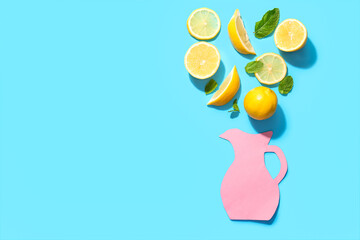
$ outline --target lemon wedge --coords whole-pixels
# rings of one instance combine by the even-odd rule
[[[190,34],[192,36],[197,39],[202,40],[208,40],[213,38],[219,33],[221,25],[220,19],[216,12],[210,9],[206,8],[200,8],[195,10],[190,14],[190,15],[187,21],[187,27]]]
[[[240,15],[240,13],[238,9],[236,9],[236,10],[230,21],[228,25],[228,31],[231,42],[234,48],[239,52],[243,54],[252,54],[256,55],[254,49],[251,44],[247,33]]]
[[[235,65],[232,70],[220,86],[218,91],[215,92],[213,96],[210,100],[207,105],[211,105],[220,106],[224,105],[227,103],[234,97],[238,90],[240,86],[240,79]]]
[[[287,71],[287,67],[285,62],[283,58],[279,55],[274,53],[266,53],[256,58],[256,61],[261,61],[264,65],[261,70],[256,73],[255,72],[255,76],[259,81],[260,83],[268,85],[272,85],[277,83],[281,81],[286,75]]]
[[[285,20],[279,24],[275,31],[274,36],[275,44],[278,48],[279,49],[286,52],[291,52],[296,51],[302,48],[306,44],[307,38],[307,30],[303,24],[299,21],[295,19],[287,19]]]
[[[213,45],[209,43],[205,42],[199,42],[192,45],[188,50],[185,56],[184,63],[185,61],[185,67],[189,73],[191,75],[196,78],[201,79],[205,79],[210,77],[215,74],[219,67],[220,63],[220,54],[217,48]]]

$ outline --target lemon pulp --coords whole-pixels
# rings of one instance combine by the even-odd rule
[[[231,42],[234,48],[239,52],[243,54],[256,54],[252,45],[251,44],[247,33],[243,22],[238,9],[236,9],[236,10],[230,21],[228,25],[228,31]]]
[[[307,30],[303,24],[299,21],[295,19],[287,19],[285,20],[279,24],[275,31],[274,36],[275,44],[279,49],[283,51],[290,52],[296,51],[302,48],[305,44],[307,40]]]
[[[279,82],[285,77],[287,72],[287,68],[286,64],[284,60],[280,55],[273,53],[266,53],[256,58],[256,60],[261,62],[264,64],[261,70],[256,73],[255,74],[256,78],[260,81],[259,82],[264,84],[269,85],[275,84]]]
[[[202,40],[208,40],[213,38],[219,33],[221,25],[220,19],[216,12],[210,9],[206,8],[200,8],[195,10],[194,10],[189,17],[187,21],[187,27],[190,34],[192,36],[197,39]]]
[[[196,78],[201,79],[205,79],[210,77],[215,74],[220,64],[220,55],[218,49],[213,45],[209,43],[205,42],[199,42],[192,45],[188,50],[185,56],[184,63],[185,61],[185,66],[190,75]]]

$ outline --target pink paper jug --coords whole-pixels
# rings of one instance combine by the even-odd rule
[[[287,162],[284,154],[280,148],[276,146],[268,144],[273,133],[270,131],[258,134],[249,134],[237,129],[231,129],[219,136],[229,141],[233,146],[235,154],[235,158],[225,175],[221,185],[221,196],[224,207],[230,219],[235,220],[262,220],[266,221],[271,219],[277,209],[279,201],[279,189],[278,185],[285,176],[287,171]],[[273,180],[265,165],[264,152],[273,152],[277,154],[281,164],[281,168],[279,173]]]

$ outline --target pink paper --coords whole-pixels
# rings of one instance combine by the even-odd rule
[[[235,153],[235,160],[229,168],[224,177],[221,187],[221,196],[224,207],[230,219],[235,220],[270,220],[276,211],[279,201],[279,189],[278,185],[285,176],[287,171],[287,162],[284,154],[280,148],[276,146],[268,144],[273,133],[272,131],[256,134],[249,134],[237,129],[231,129],[219,136],[229,141],[233,146]],[[265,166],[264,152],[275,152],[279,158],[281,165],[280,173],[273,179]]]

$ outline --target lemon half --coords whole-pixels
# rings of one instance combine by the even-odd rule
[[[250,42],[249,38],[240,15],[240,13],[238,9],[236,9],[236,10],[230,21],[228,25],[228,31],[231,42],[234,48],[239,52],[243,54],[252,54],[256,55],[256,54],[253,47]]]
[[[274,35],[275,45],[281,50],[287,52],[291,52],[296,51],[302,48],[306,44],[307,38],[307,30],[303,24],[298,20],[294,19],[287,19],[285,20],[279,24],[275,31]]]
[[[199,42],[192,45],[188,50],[185,56],[184,63],[185,61],[185,66],[190,75],[196,78],[201,79],[205,79],[210,77],[215,74],[219,67],[220,63],[220,54],[217,48],[213,45],[209,43],[205,42]]]
[[[257,78],[260,83],[268,85],[272,85],[277,83],[281,81],[286,75],[287,71],[287,67],[285,62],[283,58],[279,55],[274,53],[266,53],[256,58],[256,61],[261,61],[264,65],[261,70],[256,73],[255,74],[256,79]]]
[[[187,27],[190,34],[192,36],[197,39],[202,40],[208,40],[213,38],[219,33],[221,25],[220,19],[216,12],[210,9],[206,8],[200,8],[195,10],[190,14],[190,15],[187,21]]]
[[[220,106],[224,105],[227,103],[234,97],[238,90],[240,86],[240,79],[235,65],[232,70],[220,86],[218,91],[215,92],[213,96],[210,100],[207,105],[211,105]]]

